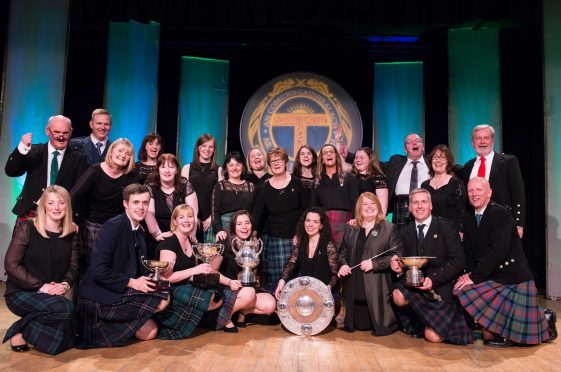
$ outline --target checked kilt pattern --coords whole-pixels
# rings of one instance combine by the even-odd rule
[[[409,304],[410,309],[403,309],[398,307],[397,314],[404,329],[409,329],[416,323],[415,320],[421,321],[424,327],[429,327],[446,341],[453,344],[462,345],[474,343],[473,332],[469,327],[458,303],[444,300],[440,301],[432,301],[428,299],[418,290],[408,288],[401,284],[397,284],[396,287],[403,295],[405,299]]]
[[[338,250],[340,246],[343,239],[346,223],[352,218],[352,214],[348,211],[336,210],[329,210],[325,212],[329,221],[332,239]]]
[[[516,284],[506,285],[489,280],[465,287],[462,291],[454,291],[466,311],[483,327],[503,337],[516,343],[534,345],[545,341],[549,339],[548,325],[543,310],[539,305],[536,286],[533,280]]]
[[[51,295],[43,293],[20,291],[12,294],[6,297],[6,306],[14,313],[22,318],[15,322],[8,330],[3,341],[5,342],[18,333],[22,333],[25,340],[37,350],[49,354],[54,355],[62,352],[74,346],[75,336],[75,326],[74,305],[63,296]]]
[[[407,197],[402,197],[397,200],[394,203],[392,222],[397,225],[398,229],[400,229],[408,225],[413,219],[413,218],[409,210],[409,202]]]
[[[262,255],[263,261],[263,272],[267,274],[268,278],[268,292],[274,295],[274,292],[279,281],[284,267],[290,256],[293,248],[292,239],[287,239],[272,237],[268,235],[262,235],[263,247],[263,251]]]
[[[119,302],[112,304],[102,304],[80,297],[78,299],[78,312],[81,318],[79,330],[79,335],[83,342],[77,346],[82,348],[101,347],[123,346],[131,339],[135,337],[135,333],[152,317],[162,300],[168,298],[168,292],[163,292],[143,293],[129,287]]]
[[[157,338],[174,340],[183,339],[190,336],[199,323],[207,309],[213,292],[211,290],[207,290],[195,287],[189,284],[182,284],[180,285],[172,286],[171,293],[171,300],[168,306],[162,312],[155,314],[154,318],[158,325],[158,333]]]

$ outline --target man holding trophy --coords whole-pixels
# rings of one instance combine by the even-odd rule
[[[145,186],[138,184],[130,184],[123,191],[123,204],[126,212],[111,219],[104,224],[96,239],[89,266],[78,293],[78,313],[81,319],[79,333],[82,340],[82,347],[102,347],[121,346],[134,337],[140,340],[149,340],[156,337],[158,329],[156,323],[151,319],[153,314],[164,309],[169,303],[169,295],[167,291],[157,290],[160,283],[149,277],[141,262],[146,253],[146,246],[142,229],[139,224],[144,218],[147,212],[150,199],[149,191]]]
[[[430,193],[424,189],[413,189],[409,195],[409,209],[415,220],[400,231],[407,257],[392,256],[391,269],[406,279],[397,283],[392,295],[404,332],[414,337],[424,337],[427,341],[438,343],[443,341],[463,345],[474,342],[472,332],[466,322],[460,307],[452,292],[453,282],[464,270],[465,260],[462,244],[457,229],[452,221],[431,216],[432,206]],[[419,261],[428,262],[413,275],[403,275],[408,268],[403,263]]]

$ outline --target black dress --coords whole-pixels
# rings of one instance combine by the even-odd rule
[[[359,195],[365,192],[371,192],[375,194],[377,189],[387,189],[388,187],[387,180],[385,176],[381,174],[377,173],[372,175],[358,174],[355,175],[357,181],[358,187],[358,195]]]
[[[212,167],[207,163],[202,163],[200,168],[193,163],[191,163],[189,169],[189,181],[192,185],[197,195],[199,206],[198,217],[200,222],[204,221],[211,216],[212,208],[212,193],[216,184],[218,181],[218,167]],[[207,241],[208,242],[215,237],[210,227],[209,230],[204,234],[201,228],[197,232],[197,238],[199,242]]]
[[[212,221],[213,233],[215,234],[221,231],[226,231],[229,218],[223,215],[240,210],[244,210],[251,211],[255,187],[250,181],[245,181],[241,184],[234,184],[228,180],[222,180],[217,183],[212,194]]]
[[[144,184],[151,173],[157,170],[157,166],[155,165],[147,165],[141,162],[142,161],[137,161],[135,164],[135,170],[138,172],[139,176],[139,183]]]
[[[466,201],[467,197],[465,187],[462,180],[458,177],[452,176],[447,184],[435,190],[430,184],[430,180],[427,180],[420,186],[430,192],[433,207],[432,212],[433,216],[446,218],[454,221],[457,226],[459,226],[462,220],[465,211]]]

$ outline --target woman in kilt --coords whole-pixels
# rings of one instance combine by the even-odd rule
[[[296,226],[302,213],[308,206],[309,199],[308,194],[300,179],[291,176],[287,170],[288,156],[285,150],[281,148],[274,148],[267,155],[267,162],[273,175],[256,193],[252,216],[256,225],[256,229],[261,235],[264,245],[262,257],[263,261],[263,271],[267,274],[268,280],[267,288],[272,295],[275,291],[283,269],[291,254],[295,235]]]
[[[158,339],[180,339],[188,337],[200,322],[206,312],[218,309],[211,323],[211,328],[233,332],[237,331],[230,318],[233,313],[255,298],[252,288],[242,288],[239,281],[220,276],[220,283],[227,288],[213,290],[198,288],[192,284],[193,275],[210,273],[218,269],[219,261],[215,259],[212,264],[204,263],[197,265],[192,245],[189,238],[196,227],[194,211],[190,206],[184,204],[175,208],[171,220],[172,237],[167,238],[158,245],[158,256],[161,261],[172,262],[172,267],[163,275],[171,284],[171,301],[168,307],[156,317],[159,327]]]
[[[222,169],[216,165],[216,140],[211,134],[203,134],[196,141],[193,154],[193,159],[191,163],[184,166],[181,171],[181,176],[189,180],[196,192],[198,199],[199,206],[197,219],[201,225],[197,230],[197,238],[199,242],[215,242],[215,236],[212,227],[211,214],[212,208],[211,204],[212,196],[212,192],[217,182],[222,179]]]
[[[242,268],[235,262],[235,255],[232,249],[232,240],[236,238],[242,241],[248,240],[254,238],[254,231],[250,213],[246,210],[241,210],[233,213],[229,225],[228,238],[221,242],[225,245],[224,255],[219,259],[220,265],[220,273],[229,280],[235,283]],[[263,314],[267,315],[273,313],[276,308],[276,302],[273,296],[265,291],[258,283],[256,288],[248,287],[243,289],[253,293],[253,299],[242,308],[236,308],[235,311],[238,311],[238,317],[235,326],[243,328],[246,326],[245,317],[249,314]]]
[[[223,166],[223,173],[224,179],[217,183],[212,194],[212,224],[214,233],[216,233],[216,241],[227,238],[227,231],[232,213],[239,210],[251,210],[255,188],[253,184],[245,179],[245,167],[244,160],[239,152],[234,151],[227,154]]]
[[[123,206],[122,191],[128,185],[138,182],[139,177],[137,172],[134,168],[134,151],[131,142],[125,138],[119,138],[110,145],[104,162],[90,166],[78,180],[76,184],[71,190],[72,204],[81,221],[80,234],[82,238],[81,269],[81,274],[86,271],[97,235],[105,222],[118,215],[123,213]]]
[[[170,225],[170,221],[173,210],[179,205],[184,204],[191,205],[197,217],[198,211],[198,199],[194,189],[190,182],[185,178],[180,175],[179,163],[175,155],[166,153],[159,156],[157,163],[157,172],[153,172],[146,181],[146,185],[149,189],[151,194],[151,199],[147,215],[145,221],[149,234],[147,241],[148,256],[151,260],[155,256],[157,242],[171,236]]]
[[[353,218],[354,207],[358,196],[358,188],[356,180],[352,175],[345,175],[343,170],[342,161],[337,150],[334,145],[326,144],[320,150],[320,165],[319,163],[315,187],[312,193],[312,205],[321,207],[325,210],[329,219],[333,241],[339,249],[341,243],[347,222]]]
[[[75,329],[74,320],[74,305],[64,297],[74,282],[77,274],[78,266],[77,240],[72,221],[72,212],[69,193],[62,187],[54,185],[46,188],[41,197],[37,208],[38,214],[35,219],[24,222],[17,231],[8,248],[5,258],[5,266],[7,274],[6,290],[4,295],[8,309],[21,318],[8,329],[3,342],[10,340],[11,349],[16,352],[24,352],[30,349],[30,345],[39,351],[54,355],[71,348],[74,344]]]

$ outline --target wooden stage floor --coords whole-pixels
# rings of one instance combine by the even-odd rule
[[[506,349],[496,349],[484,346],[480,340],[470,346],[458,346],[443,344],[431,344],[423,340],[414,339],[400,332],[384,337],[374,337],[368,332],[347,333],[331,326],[321,334],[307,338],[293,335],[279,326],[256,324],[241,330],[236,334],[199,330],[189,339],[178,341],[160,341],[136,342],[123,348],[83,350],[72,349],[57,356],[49,356],[32,350],[26,353],[15,353],[10,350],[9,341],[0,346],[0,371],[222,371],[234,372],[243,371],[385,371],[455,371],[478,370],[518,372],[527,371],[561,371],[561,339],[535,347],[514,347]],[[16,318],[6,307],[4,301],[0,301],[0,333],[2,339],[7,329]],[[542,304],[555,310],[561,315],[561,303],[544,300]],[[4,283],[0,283],[0,293],[4,293]]]

